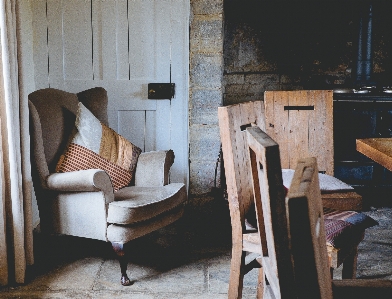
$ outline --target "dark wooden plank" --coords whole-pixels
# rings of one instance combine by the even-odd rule
[[[392,138],[370,138],[366,139],[356,139],[356,149],[360,152],[381,165],[391,171],[392,171]]]
[[[298,298],[332,298],[332,291],[327,249],[325,243],[326,238],[325,234],[323,212],[320,189],[319,188],[317,163],[315,157],[299,160],[297,166],[287,197],[286,209],[288,217],[288,222],[290,245],[294,266],[296,287],[298,294]]]

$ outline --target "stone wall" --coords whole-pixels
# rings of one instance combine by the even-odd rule
[[[248,101],[262,100],[264,90],[321,89],[331,89],[341,87],[350,87],[353,83],[353,75],[356,65],[358,33],[361,10],[368,8],[368,4],[361,8],[360,2],[356,1],[271,1],[249,0],[226,0],[224,8],[225,20],[224,61],[224,105]],[[374,2],[373,9],[373,68],[374,78],[380,82],[385,78],[390,79],[392,55],[388,55],[392,50],[392,39],[390,35],[392,20],[388,15],[387,2]]]
[[[190,31],[190,90],[189,113],[189,133],[190,151],[189,155],[190,169],[190,186],[189,195],[191,204],[197,205],[213,199],[215,194],[216,188],[220,186],[220,171],[221,165],[219,161],[220,149],[220,141],[217,108],[222,105],[223,93],[222,85],[223,77],[223,0],[191,0]]]
[[[352,71],[355,67],[358,33],[358,19],[360,15],[360,6],[354,1],[277,1],[243,0],[191,0],[190,25],[190,99],[189,103],[190,181],[190,202],[196,204],[212,200],[221,184],[221,164],[219,160],[220,142],[217,110],[218,106],[263,99],[263,94],[265,90],[327,89],[350,86],[353,79]],[[373,71],[376,79],[378,74],[390,80],[392,71],[392,44],[389,32],[392,24],[388,9],[377,2],[374,8],[374,48]]]

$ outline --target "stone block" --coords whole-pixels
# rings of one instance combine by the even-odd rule
[[[256,84],[260,85],[271,84],[278,84],[279,82],[279,75],[277,74],[245,74],[245,83],[250,84]]]
[[[190,48],[192,52],[215,53],[223,53],[223,20],[220,18],[204,19],[206,18],[194,18],[191,24],[190,35]]]
[[[244,84],[245,80],[245,74],[232,74],[228,73],[230,74],[224,74],[223,79],[223,81],[225,85],[232,84]]]
[[[190,188],[189,190],[190,194],[196,195],[201,194],[205,194],[211,192],[213,187],[217,186],[218,188],[220,185],[220,164],[213,161],[190,161]]]
[[[223,76],[223,60],[221,54],[197,54],[191,55],[190,64],[190,76],[191,88],[195,86],[208,89],[221,88]]]
[[[265,86],[261,81],[259,84],[232,84],[225,86],[225,93],[228,94],[244,94],[242,95],[249,94],[258,94],[262,93]]]
[[[293,83],[297,84],[301,83],[301,77],[297,76],[296,77],[290,76],[284,74],[280,76],[280,83],[283,84],[295,84]]]
[[[197,213],[200,215],[201,211],[205,213],[205,207],[209,207],[215,200],[215,198],[208,193],[204,194],[193,194],[189,196],[188,200],[188,204],[189,210],[193,213]]]
[[[209,125],[214,124],[218,124],[217,108],[222,105],[223,99],[222,90],[212,90],[198,89],[194,89],[191,94],[190,109],[190,124],[207,124]]]
[[[191,125],[189,133],[190,141],[190,161],[215,161],[218,159],[220,150],[220,134],[218,125]]]
[[[223,0],[191,0],[191,7],[193,14],[197,15],[198,14],[204,15],[213,14],[222,14],[223,12]]]
[[[224,104],[225,106],[230,105],[247,102],[252,101],[259,101],[264,99],[264,98],[263,94],[224,94]]]

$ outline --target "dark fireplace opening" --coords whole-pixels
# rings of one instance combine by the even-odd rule
[[[335,175],[345,181],[353,185],[360,191],[372,193],[377,192],[387,198],[392,190],[392,174],[356,151],[355,138],[391,137],[392,125],[392,29],[392,20],[390,16],[389,1],[312,1],[306,0],[288,1],[227,0],[224,3],[225,26],[224,41],[224,104],[228,105],[253,100],[262,100],[264,91],[269,90],[324,89],[334,90],[334,123]]]

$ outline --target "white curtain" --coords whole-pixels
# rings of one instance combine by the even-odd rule
[[[1,128],[0,149],[0,285],[6,285],[10,283],[24,283],[27,266],[33,264],[31,194],[31,185],[29,151],[29,132],[28,128],[29,122],[27,99],[26,92],[23,87],[23,81],[21,67],[18,61],[21,55],[20,40],[18,36],[20,27],[17,17],[18,6],[22,0],[0,0],[0,124]]]

